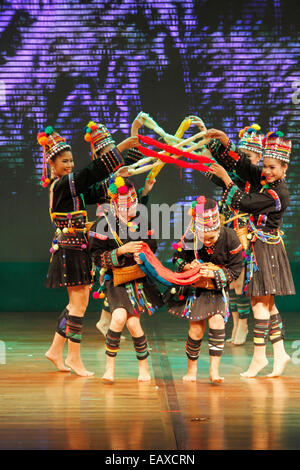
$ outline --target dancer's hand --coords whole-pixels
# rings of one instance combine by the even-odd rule
[[[220,165],[216,163],[212,163],[209,167],[208,170],[213,174],[222,179],[226,186],[229,186],[230,183],[232,183],[232,181],[226,170]]]
[[[140,144],[138,137],[134,136],[130,136],[132,137],[129,137],[116,146],[121,153],[125,150],[127,150],[134,147],[138,147]]]
[[[210,278],[214,278],[214,274],[213,270],[211,270],[204,266],[205,267],[200,267],[199,272],[199,274],[202,276],[200,277]]]
[[[142,241],[138,241],[136,242],[129,242],[125,244],[118,248],[117,253],[118,255],[122,255],[128,253],[138,253],[142,250],[143,244],[143,242]]]
[[[196,259],[194,260],[190,263],[190,268],[192,269],[196,268],[200,269],[201,268],[201,264],[203,263],[201,263],[197,260]]]
[[[156,183],[156,179],[150,180],[148,179],[150,178],[146,178],[145,185],[143,190],[141,194],[141,197],[143,197],[147,195],[153,188],[154,184]]]
[[[188,117],[191,119],[191,124],[192,124],[196,125],[199,129],[201,131],[207,131],[207,129],[202,119],[197,116],[194,116],[192,115]]]
[[[142,117],[137,116],[133,122],[131,128],[131,136],[137,136],[139,130],[144,124],[145,119]]]
[[[214,129],[209,129],[204,137],[205,138],[216,139],[220,140],[222,144],[226,147],[228,143],[229,139],[227,135],[222,131]]]
[[[137,264],[143,264],[139,257],[139,255],[140,254],[136,253],[134,255],[134,260],[135,260]]]
[[[130,175],[129,169],[128,168],[130,167],[126,166],[121,167],[119,170],[118,169],[115,173],[116,176],[120,176],[124,178],[129,177]]]

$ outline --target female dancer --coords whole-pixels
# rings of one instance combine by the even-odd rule
[[[183,377],[183,381],[196,381],[197,375],[197,362],[207,320],[208,320],[209,330],[210,379],[212,383],[219,383],[225,379],[219,375],[219,364],[224,347],[225,335],[225,326],[224,319],[228,314],[228,289],[230,283],[239,277],[242,267],[242,246],[234,230],[225,227],[221,227],[217,202],[202,196],[192,203],[192,225],[193,249],[188,238],[188,229],[181,243],[174,246],[177,250],[173,257],[173,261],[178,271],[185,271],[198,266],[200,275],[207,278],[207,283],[199,287],[180,287],[169,289],[165,295],[164,300],[168,307],[169,312],[181,318],[189,319],[189,332],[186,345],[186,352],[188,359],[188,367],[187,374]],[[213,271],[204,263],[210,263],[217,265],[221,268]],[[209,287],[209,280],[213,281]]]
[[[248,318],[251,312],[251,302],[249,298],[242,293],[245,274],[244,268],[239,278],[230,286],[229,295],[229,306],[233,319],[233,328],[231,336],[227,341],[235,345],[243,345],[246,341],[248,330]],[[249,159],[253,165],[257,165],[262,157],[263,149],[262,143],[264,136],[260,131],[260,127],[257,123],[251,126],[247,126],[239,132],[240,139],[239,143],[239,147]],[[224,218],[224,223],[228,226],[238,230],[243,227],[247,228],[249,216],[233,209],[225,204],[221,204],[220,212]],[[256,189],[247,181],[242,180],[235,172],[231,172],[230,177],[239,188],[248,194]],[[224,182],[208,171],[206,175],[213,182],[225,190],[226,188]],[[245,250],[247,243],[247,238],[242,245]],[[226,221],[231,221],[229,225]]]
[[[207,132],[207,137],[215,139],[209,144],[220,163],[230,170],[234,169],[241,178],[246,179],[258,189],[256,193],[247,194],[239,189],[232,181],[226,170],[219,165],[213,164],[210,171],[223,180],[227,188],[221,201],[235,209],[245,211],[252,214],[249,221],[249,229],[250,249],[247,254],[246,283],[247,296],[250,296],[254,315],[254,354],[250,365],[247,371],[241,374],[244,377],[253,377],[268,364],[266,356],[266,343],[269,335],[273,348],[274,360],[273,371],[267,377],[276,377],[281,375],[290,358],[284,349],[282,321],[274,301],[274,295],[293,295],[295,291],[291,272],[287,256],[279,229],[281,225],[283,216],[289,202],[289,196],[285,180],[285,175],[288,165],[291,148],[291,141],[284,139],[281,132],[269,132],[264,140],[263,170],[253,165],[241,150],[237,149],[224,132],[212,129]]]
[[[50,288],[61,287],[66,287],[68,292],[69,300],[68,304],[59,317],[56,331],[52,344],[46,353],[46,357],[61,371],[68,371],[72,368],[76,374],[83,376],[94,375],[84,367],[80,355],[80,345],[82,333],[83,316],[88,305],[91,263],[87,250],[88,241],[86,231],[87,215],[82,194],[93,184],[119,169],[125,163],[119,148],[113,148],[93,161],[79,172],[73,173],[74,162],[71,148],[66,142],[50,125],[44,132],[38,134],[38,141],[43,146],[44,164],[44,174],[42,178],[42,183],[45,188],[50,182],[49,201],[49,210],[51,219],[56,229],[55,236],[52,243],[50,265],[45,285]],[[122,143],[122,150],[132,146],[138,146],[138,140],[130,138]],[[64,344],[68,338],[68,355],[64,365],[62,352]],[[46,176],[47,162],[51,168],[51,181]],[[108,143],[114,142],[107,130],[106,135]],[[99,137],[100,131],[94,128],[94,135]],[[97,145],[94,150],[97,154]]]
[[[150,238],[152,234],[150,227],[141,219],[136,211],[137,197],[135,189],[131,181],[126,178],[112,177],[108,193],[111,199],[111,208],[98,223],[94,224],[89,234],[90,238],[90,253],[95,265],[106,269],[105,282],[105,289],[110,310],[112,316],[111,323],[106,336],[106,369],[102,378],[105,383],[113,383],[115,374],[115,360],[119,348],[121,333],[125,325],[125,323],[131,334],[139,363],[139,381],[150,381],[150,376],[147,358],[149,354],[146,337],[140,323],[140,314],[147,312],[151,315],[161,304],[161,297],[157,288],[143,273],[136,264],[135,255],[139,253],[142,247],[142,241],[146,242],[153,252],[157,249],[156,241]],[[118,274],[122,279],[117,279]],[[130,272],[128,277],[128,273],[128,267]]]

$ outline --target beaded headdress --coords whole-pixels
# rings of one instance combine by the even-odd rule
[[[207,232],[217,230],[220,226],[220,220],[218,206],[217,202],[211,199],[207,199],[203,196],[199,196],[196,201],[193,201],[192,206],[190,212],[194,221],[196,230],[198,231]]]
[[[47,162],[54,157],[59,153],[64,150],[71,150],[71,146],[65,142],[67,140],[54,130],[51,126],[47,126],[44,131],[38,132],[37,137],[38,142],[43,148],[43,175],[41,179],[41,183],[44,188],[49,184],[50,180],[47,174]]]
[[[239,148],[248,150],[256,153],[263,154],[263,141],[264,135],[259,132],[261,128],[258,124],[254,124],[251,126],[247,126],[240,131],[239,136],[240,140],[239,144]]]
[[[84,137],[85,141],[90,142],[91,146],[92,160],[96,153],[105,147],[112,144],[115,148],[115,142],[112,137],[106,126],[102,124],[98,124],[91,120],[84,129],[85,133]]]
[[[264,148],[263,157],[269,157],[277,159],[282,161],[289,164],[291,149],[292,145],[291,140],[285,139],[283,138],[284,136],[283,132],[279,131],[274,132],[268,132],[264,140]]]

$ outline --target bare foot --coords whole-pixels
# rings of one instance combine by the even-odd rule
[[[102,382],[106,384],[110,385],[114,383],[114,369],[112,368],[107,368],[103,376],[102,377]]]
[[[252,359],[252,361],[247,371],[244,372],[240,374],[242,377],[251,378],[255,377],[260,371],[261,370],[268,365],[268,361],[267,359],[261,360],[256,360]]]
[[[197,376],[197,372],[196,375],[191,373],[187,373],[182,379],[183,381],[188,382],[196,382]]]
[[[144,382],[151,381],[151,377],[150,374],[139,374],[138,379],[139,382]]]
[[[291,359],[289,355],[288,354],[284,354],[279,358],[275,360],[274,359],[274,364],[272,373],[268,374],[267,377],[276,377],[280,376],[283,372],[286,366],[290,360]]]
[[[243,321],[239,321],[235,336],[233,341],[232,344],[237,345],[241,345],[245,344],[248,333],[248,329],[247,324],[242,322]]]
[[[196,382],[197,376],[197,361],[193,361],[189,359],[188,362],[188,368],[187,373],[182,379],[183,381],[188,382]]]
[[[152,380],[149,372],[149,365],[147,359],[143,360],[140,360],[139,363],[139,372],[138,381],[140,382],[144,382]]]
[[[45,357],[52,362],[57,369],[62,372],[70,372],[70,368],[66,367],[64,363],[63,359],[61,355],[55,355],[48,350],[45,354]]]
[[[228,339],[227,338],[226,343],[232,343],[234,342],[237,328],[237,323],[233,328],[231,336],[232,337]]]
[[[218,371],[214,371],[210,369],[210,373],[209,376],[211,383],[220,383],[224,382],[224,377],[220,377]]]
[[[65,362],[65,364],[69,367],[78,375],[83,377],[87,377],[94,376],[95,373],[90,371],[86,370],[81,360],[72,360],[67,358]]]

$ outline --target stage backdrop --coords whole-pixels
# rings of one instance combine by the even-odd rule
[[[1,286],[5,289],[1,299],[1,310],[53,310],[64,294],[43,289],[42,285],[46,274],[52,232],[48,212],[47,190],[43,190],[39,183],[41,175],[41,149],[36,141],[36,133],[49,124],[63,134],[72,145],[76,167],[80,168],[89,162],[89,145],[83,141],[83,128],[90,119],[105,123],[118,142],[129,135],[131,122],[140,110],[150,114],[167,131],[173,133],[185,116],[192,114],[200,116],[207,126],[222,129],[236,142],[241,128],[256,121],[265,131],[281,129],[294,142],[288,177],[291,202],[284,219],[285,244],[296,275],[300,252],[298,239],[300,231],[299,140],[299,112],[300,90],[299,55],[300,20],[296,1],[234,0],[223,2],[213,0],[177,1],[141,1],[3,0],[0,7],[0,177],[2,227],[0,264]],[[218,198],[219,191],[198,173],[187,170],[182,172],[167,165],[159,176],[150,201],[154,203],[186,202],[200,193]],[[167,261],[170,257],[170,242],[165,240],[160,244],[160,255]],[[89,208],[89,217],[93,220],[96,208]],[[135,179],[137,186],[143,185],[143,176]]]

